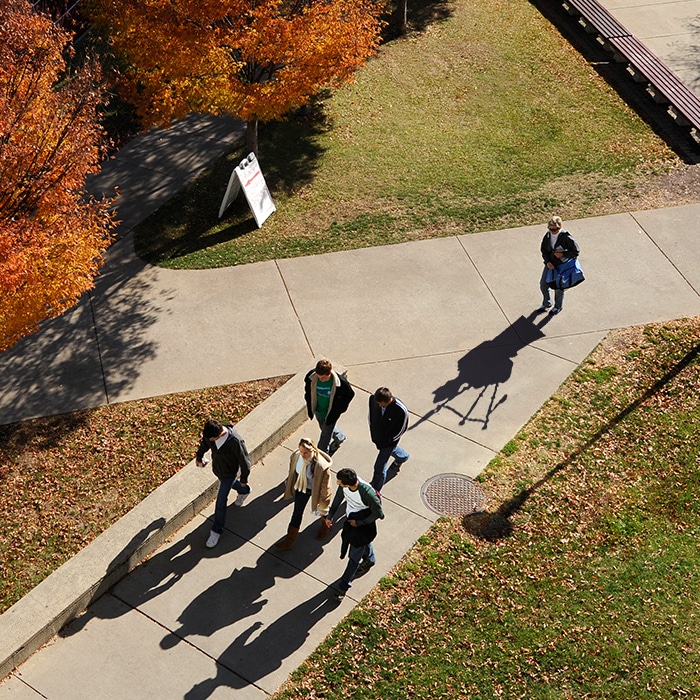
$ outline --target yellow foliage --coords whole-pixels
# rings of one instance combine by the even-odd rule
[[[193,111],[232,114],[246,121],[278,119],[292,108],[303,104],[320,89],[351,80],[354,72],[376,51],[382,24],[379,19],[380,5],[374,0],[90,0],[89,6],[96,21],[105,27],[113,47],[128,62],[127,81],[128,97],[136,104],[146,124],[164,125]]]
[[[98,71],[91,65],[75,75],[66,75],[66,66],[62,53],[70,37],[42,15],[33,12],[26,0],[4,0],[0,6],[0,350],[5,350],[23,336],[37,329],[39,322],[61,313],[76,303],[81,294],[91,288],[114,224],[109,209],[109,201],[86,201],[83,190],[86,175],[98,169],[102,133],[96,116],[102,95],[95,87]]]

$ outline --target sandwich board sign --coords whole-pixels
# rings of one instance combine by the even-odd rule
[[[242,160],[234,169],[230,177],[225,195],[220,207],[218,216],[221,218],[225,210],[236,198],[242,189],[258,226],[261,227],[263,223],[276,209],[260,168],[255,154],[251,152],[248,157]]]

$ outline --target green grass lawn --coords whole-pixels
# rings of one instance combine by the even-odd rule
[[[634,186],[642,172],[663,168],[677,160],[663,143],[527,0],[454,0],[445,19],[427,24],[425,30],[386,44],[358,75],[356,83],[314,102],[310,115],[261,126],[259,159],[279,210],[259,230],[241,200],[219,221],[216,216],[231,171],[243,155],[239,150],[220,160],[194,184],[136,229],[136,251],[147,261],[171,267],[213,267],[541,222],[556,210],[566,218],[597,214],[602,202],[613,203],[617,193]]]
[[[491,501],[488,512],[465,518],[439,521],[365,600],[329,636],[274,698],[361,699],[450,698],[605,699],[700,697],[700,557],[698,553],[700,523],[700,318],[612,332],[479,478]]]

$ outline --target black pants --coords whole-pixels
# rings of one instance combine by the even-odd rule
[[[311,497],[311,489],[307,489],[305,492],[295,491],[294,500],[294,507],[292,517],[289,526],[299,528],[301,524],[304,510]]]

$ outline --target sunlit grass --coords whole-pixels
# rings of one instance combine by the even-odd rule
[[[338,250],[539,222],[556,209],[569,218],[593,214],[597,206],[648,168],[660,168],[675,159],[664,144],[527,0],[457,0],[448,19],[429,25],[423,33],[385,44],[352,84],[313,104],[311,115],[261,127],[259,159],[279,210],[258,230],[245,206],[238,202],[221,223],[215,218],[230,172],[243,154],[236,152],[136,229],[137,252],[149,261],[173,267],[209,267]]]

